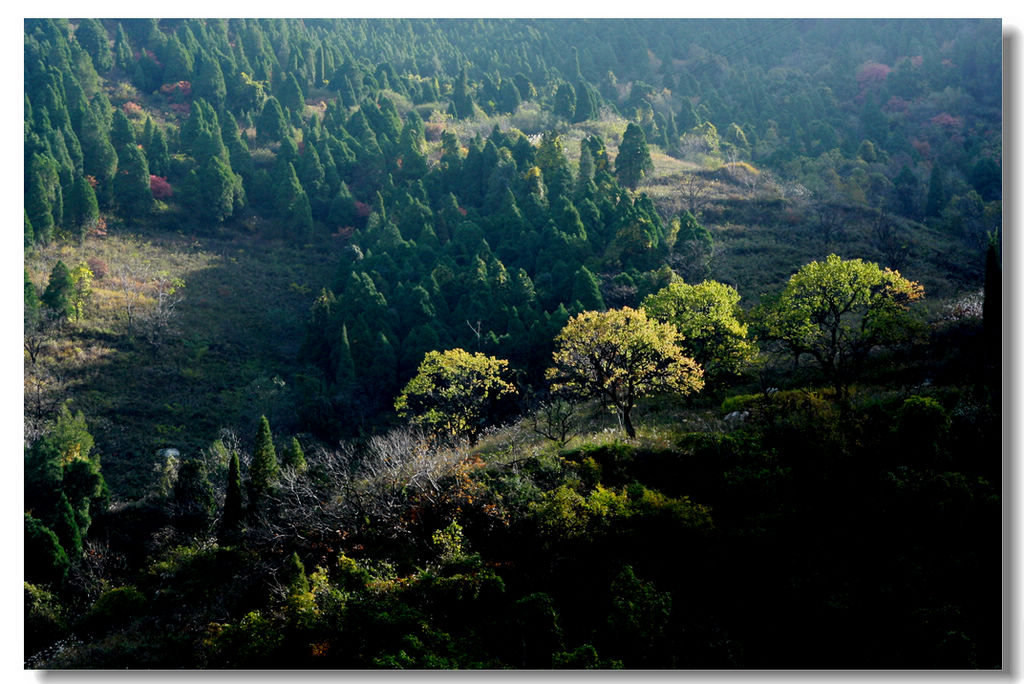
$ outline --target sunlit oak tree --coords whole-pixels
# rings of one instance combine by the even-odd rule
[[[646,312],[625,307],[604,312],[587,311],[572,318],[557,336],[552,368],[546,371],[554,392],[564,392],[581,398],[598,397],[617,412],[629,437],[637,436],[630,415],[639,398],[659,393],[686,395],[703,388],[703,373],[697,363],[682,352],[679,331],[672,324],[659,322],[647,316]]]
[[[834,254],[821,261],[810,262],[792,276],[779,298],[765,313],[765,329],[769,336],[781,341],[797,358],[805,354],[812,356],[832,383],[838,398],[842,396],[856,368],[872,350],[880,346],[890,346],[910,340],[916,324],[909,311],[909,304],[923,297],[924,291],[922,286],[903,277],[897,272],[860,259],[844,260]]]
[[[474,444],[497,402],[516,393],[516,387],[506,379],[509,362],[479,353],[470,353],[457,348],[445,351],[429,351],[419,365],[416,376],[411,379],[395,401],[395,409],[401,417],[410,417],[413,422],[427,426],[439,434],[467,438]]]

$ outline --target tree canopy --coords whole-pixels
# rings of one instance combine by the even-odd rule
[[[410,417],[413,422],[425,425],[441,434],[459,437],[464,436],[475,442],[497,401],[516,394],[516,388],[507,378],[508,361],[478,353],[471,353],[458,348],[445,351],[431,351],[426,354],[415,375],[406,385],[395,401],[395,407],[399,415]]]
[[[697,363],[682,353],[679,333],[673,325],[659,322],[648,317],[644,311],[626,307],[602,312],[584,312],[572,318],[555,338],[556,349],[553,355],[553,367],[546,372],[554,392],[565,392],[578,397],[597,397],[611,405],[618,413],[629,437],[637,436],[630,415],[639,398],[658,393],[675,394],[685,396],[703,388],[703,374]]]

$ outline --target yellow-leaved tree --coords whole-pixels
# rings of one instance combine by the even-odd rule
[[[684,396],[703,388],[703,372],[694,360],[685,356],[679,345],[680,335],[675,326],[649,318],[645,312],[626,307],[604,312],[586,311],[571,319],[557,336],[552,368],[546,371],[554,392],[565,392],[581,398],[598,397],[615,409],[629,437],[637,436],[630,415],[639,398],[657,393],[667,393]]]
[[[769,337],[779,340],[793,353],[796,360],[804,353],[812,356],[832,383],[838,398],[843,398],[847,386],[859,365],[872,350],[880,346],[894,346],[911,340],[918,326],[909,309],[911,303],[922,298],[925,293],[922,286],[903,277],[897,272],[860,259],[844,260],[832,253],[825,261],[808,263],[792,276],[778,300],[764,311],[764,327]]]
[[[395,402],[396,410],[401,417],[410,417],[413,422],[427,426],[436,433],[448,436],[467,437],[474,445],[482,429],[494,411],[499,400],[513,396],[517,391],[514,385],[505,379],[509,362],[479,353],[470,353],[457,348],[445,351],[429,351],[417,369],[417,373],[407,384]]]

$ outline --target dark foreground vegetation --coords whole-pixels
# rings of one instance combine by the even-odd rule
[[[586,21],[219,20],[25,20],[25,655],[27,668],[676,668],[997,669],[1001,667],[1001,78],[999,22],[966,20]]]

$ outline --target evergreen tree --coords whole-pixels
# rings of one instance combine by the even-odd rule
[[[108,34],[99,21],[95,19],[82,19],[75,33],[75,38],[82,47],[89,55],[95,68],[101,72],[106,72],[113,66],[114,62],[109,42]]]
[[[67,556],[72,560],[80,558],[82,551],[82,536],[77,523],[73,509],[65,493],[61,492],[57,503],[55,520],[52,528]]]
[[[137,215],[150,213],[153,205],[153,200],[150,183],[150,175],[147,161],[142,150],[134,144],[125,147],[120,155],[119,166],[114,187],[117,203],[124,215]]]
[[[289,127],[278,99],[272,96],[265,102],[256,124],[257,135],[260,140],[269,142],[280,141],[289,134]]]
[[[571,301],[579,303],[584,311],[590,310],[599,311],[605,310],[605,304],[596,277],[585,266],[581,266],[576,272],[571,295]]]
[[[309,592],[309,582],[306,575],[304,566],[296,551],[292,553],[285,564],[283,575],[282,582],[287,589],[289,596],[294,596],[298,594],[303,594]]]
[[[233,539],[238,530],[242,520],[243,512],[242,490],[239,459],[237,452],[232,452],[229,464],[224,504],[218,536],[218,540],[223,544]]]
[[[634,123],[629,123],[625,132],[615,162],[615,174],[620,183],[631,189],[635,190],[637,186],[644,176],[653,170],[653,165],[645,136],[642,129]]]
[[[305,470],[307,466],[305,456],[300,443],[296,437],[293,437],[283,455],[281,464],[282,468],[291,469],[300,472]]]
[[[114,113],[111,126],[110,137],[110,141],[118,155],[119,159],[124,155],[124,148],[130,146],[134,147],[137,143],[132,125],[123,110],[117,109]]]
[[[132,48],[128,37],[123,28],[120,22],[117,25],[114,48],[114,66],[127,73],[131,73],[134,62],[134,58]]]
[[[300,85],[297,80],[294,73],[289,73],[285,78],[279,93],[279,104],[294,114],[302,114],[305,106],[304,95]]]
[[[215,503],[213,489],[207,475],[204,462],[196,458],[186,458],[180,465],[173,490],[173,499],[175,507],[175,516],[182,527],[190,531],[204,531],[212,519]]]
[[[87,230],[99,217],[99,209],[95,192],[87,179],[82,176],[77,176],[73,182],[69,193],[65,216],[65,227],[73,235],[79,239],[83,238]]]
[[[277,458],[269,423],[266,417],[262,415],[252,462],[250,466],[248,483],[250,500],[250,511],[255,511],[259,509],[261,500],[273,487],[277,480],[279,469]]]
[[[74,286],[69,270],[62,260],[58,260],[51,272],[46,289],[41,300],[47,307],[62,319],[68,318],[73,312],[73,303],[72,299]]]
[[[933,162],[931,170],[925,208],[925,216],[929,218],[939,217],[946,203],[946,196],[943,184],[943,173],[939,162]]]
[[[153,175],[164,177],[168,175],[170,168],[170,158],[165,135],[162,128],[154,125],[149,141],[145,146],[146,156],[150,171]]]
[[[202,52],[199,57],[198,72],[193,87],[195,95],[206,100],[218,111],[224,107],[227,95],[227,89],[223,73],[218,59],[208,53]]]
[[[573,120],[576,109],[576,94],[575,90],[571,84],[563,82],[558,87],[555,94],[553,109],[554,114],[563,118],[569,121]]]
[[[67,555],[54,532],[28,513],[25,513],[24,554],[24,577],[26,582],[57,587],[63,584],[68,572],[70,563]]]

